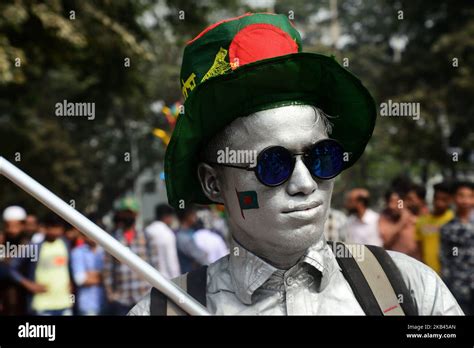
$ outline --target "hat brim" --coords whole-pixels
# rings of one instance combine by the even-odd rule
[[[242,66],[230,73],[212,78],[198,85],[185,103],[185,114],[179,117],[165,156],[165,178],[169,203],[177,208],[182,203],[208,204],[212,203],[203,193],[197,175],[200,149],[216,134],[236,119],[263,110],[291,104],[308,104],[317,106],[330,116],[333,127],[330,137],[339,141],[349,155],[345,169],[353,165],[362,154],[372,134],[375,125],[376,113],[375,103],[369,92],[356,77],[338,64],[333,58],[313,53],[297,53],[263,60]]]

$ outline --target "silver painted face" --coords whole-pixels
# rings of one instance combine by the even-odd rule
[[[300,156],[297,156],[294,170],[291,177],[282,185],[275,187],[267,187],[260,183],[253,172],[221,166],[217,171],[217,180],[219,184],[219,197],[224,203],[229,215],[230,227],[233,237],[247,249],[281,268],[291,266],[307,249],[321,238],[327,211],[329,206],[333,187],[333,180],[320,180],[312,177]],[[283,146],[293,153],[302,152],[309,146],[322,139],[328,138],[324,122],[311,106],[293,105],[262,111],[252,115],[235,120],[224,133],[231,135],[228,140],[229,148],[236,150],[254,150],[258,153],[269,146]],[[241,209],[236,191],[256,191],[259,209]]]

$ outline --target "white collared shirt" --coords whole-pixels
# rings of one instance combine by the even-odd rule
[[[350,216],[347,221],[346,227],[345,227],[347,238],[347,243],[370,245],[383,246],[383,242],[378,229],[379,214],[371,209],[367,208],[363,215],[361,219],[354,215]]]
[[[163,221],[155,221],[146,227],[145,231],[156,246],[158,251],[158,269],[166,278],[171,279],[179,276],[181,272],[177,253],[176,238],[174,233]]]
[[[215,232],[207,229],[200,229],[195,232],[193,236],[196,246],[205,252],[207,261],[206,264],[208,265],[216,261],[230,252],[224,241],[222,237]]]
[[[224,315],[365,315],[347,281],[342,274],[332,250],[322,236],[320,241],[313,245],[294,267],[287,270],[279,270],[234,242],[231,253],[209,266],[207,272],[207,307],[211,314]],[[420,315],[462,315],[463,313],[453,296],[435,272],[427,266],[401,253],[389,251],[390,255],[400,270],[403,278],[414,299]],[[129,315],[150,315],[150,299],[148,294],[130,311]]]

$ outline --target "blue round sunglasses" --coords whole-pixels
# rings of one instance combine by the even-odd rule
[[[306,151],[299,153],[292,153],[284,147],[280,146],[271,146],[264,149],[258,154],[256,165],[241,166],[215,162],[208,162],[206,163],[213,164],[250,171],[254,171],[257,178],[263,185],[272,187],[281,185],[287,181],[291,176],[294,170],[296,162],[295,157],[301,155],[304,163],[312,175],[317,178],[324,180],[328,180],[338,175],[344,168],[344,151],[342,145],[337,141],[333,139],[323,139],[310,146]]]

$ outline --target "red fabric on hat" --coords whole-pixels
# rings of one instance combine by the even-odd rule
[[[290,35],[279,28],[270,24],[259,23],[250,25],[246,27],[237,33],[229,47],[229,60],[233,69],[246,64],[265,59],[294,53],[298,53],[298,47],[296,42],[292,39]]]
[[[188,45],[192,43],[204,35],[211,30],[224,23],[231,21],[240,19],[240,18],[248,16],[253,14],[248,12],[248,13],[243,14],[243,15],[231,18],[222,20],[211,25],[198,34],[198,35],[191,40],[187,42],[187,46]]]

